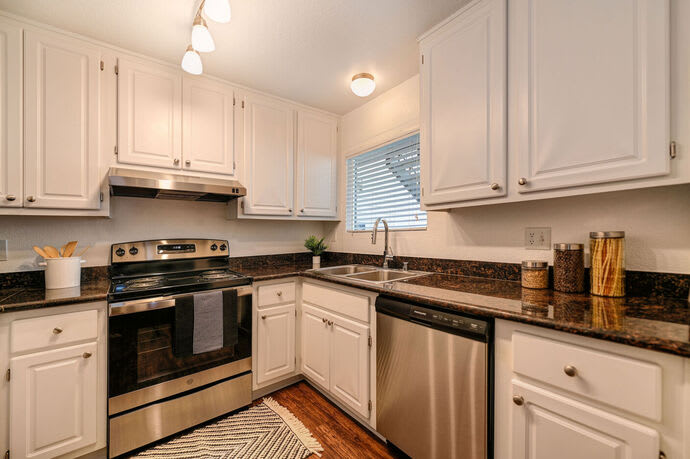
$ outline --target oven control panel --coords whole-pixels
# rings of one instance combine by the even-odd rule
[[[111,263],[119,263],[192,258],[229,257],[229,244],[227,240],[204,239],[191,240],[187,239],[170,240],[159,240],[141,241],[113,244],[111,248]]]

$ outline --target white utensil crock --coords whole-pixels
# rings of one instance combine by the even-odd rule
[[[46,266],[45,275],[45,285],[46,289],[57,289],[75,287],[80,286],[81,268],[81,264],[86,262],[79,257],[66,257],[64,258],[49,258],[38,264],[41,266]]]

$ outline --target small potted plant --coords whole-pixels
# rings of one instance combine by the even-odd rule
[[[316,236],[312,235],[305,240],[304,246],[312,253],[313,257],[313,269],[320,268],[320,255],[327,250],[328,247],[324,244],[324,238],[318,239]]]

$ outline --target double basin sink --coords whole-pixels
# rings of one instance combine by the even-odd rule
[[[314,268],[313,272],[328,276],[374,284],[384,284],[388,282],[399,281],[421,276],[429,274],[429,273],[417,271],[409,271],[383,268],[367,265],[345,265],[315,269]]]

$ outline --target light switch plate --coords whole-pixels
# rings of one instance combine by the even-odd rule
[[[6,240],[0,240],[0,261],[7,261],[8,259],[8,241]]]
[[[529,227],[525,228],[524,243],[526,249],[543,250],[551,250],[551,227]]]

